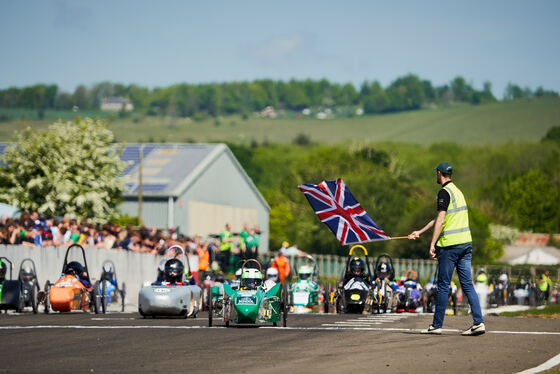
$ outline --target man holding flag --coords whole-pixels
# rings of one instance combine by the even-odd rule
[[[430,258],[438,260],[437,298],[433,322],[423,333],[441,335],[444,316],[448,301],[448,292],[454,269],[456,268],[463,292],[467,296],[473,317],[473,326],[462,332],[462,335],[472,336],[484,334],[485,329],[478,297],[474,289],[471,276],[472,240],[469,225],[467,204],[462,192],[452,183],[451,176],[453,169],[452,165],[446,162],[442,162],[435,168],[437,181],[442,187],[438,194],[437,209],[437,216],[421,229],[410,234],[407,238],[414,240],[429,229],[434,228],[429,253]]]

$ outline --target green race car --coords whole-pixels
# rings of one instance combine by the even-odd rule
[[[306,259],[306,263],[299,266],[296,271],[298,280],[290,286],[290,308],[292,312],[297,313],[319,312],[323,303],[325,313],[328,312],[328,304],[329,286],[327,285],[325,289],[321,288],[317,273],[317,266],[313,257],[308,255]]]
[[[230,327],[230,323],[245,324],[271,323],[275,326],[282,321],[282,326],[286,327],[287,317],[287,295],[284,291],[280,282],[269,289],[265,288],[263,282],[263,275],[261,265],[255,260],[247,260],[243,265],[239,290],[235,290],[227,283],[223,285],[223,297],[214,305],[216,298],[209,298],[209,326],[212,326],[214,317],[222,316],[226,326]],[[256,264],[259,268],[249,267]]]

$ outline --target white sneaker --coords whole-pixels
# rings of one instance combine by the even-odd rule
[[[462,332],[461,335],[466,336],[475,336],[480,335],[485,333],[485,327],[484,323],[479,323],[481,324],[474,325],[468,329]]]
[[[426,329],[421,331],[422,334],[428,334],[441,335],[442,333],[442,328],[436,328],[431,325]]]

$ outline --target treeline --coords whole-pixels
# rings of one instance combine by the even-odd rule
[[[463,146],[453,143],[440,143],[428,147],[410,144],[374,144],[318,145],[301,146],[272,144],[249,147],[231,144],[231,148],[270,205],[270,245],[272,250],[279,248],[282,241],[298,244],[299,248],[314,253],[332,253],[345,254],[346,248],[341,246],[327,227],[320,222],[297,187],[303,183],[318,183],[324,180],[342,178],[347,186],[377,224],[392,236],[406,235],[423,226],[436,215],[436,194],[440,187],[435,182],[434,166],[444,160],[451,162],[455,167],[454,180],[464,192],[469,204],[470,225],[473,235],[474,259],[482,263],[495,260],[503,255],[502,247],[508,242],[491,233],[490,223],[506,226],[509,230],[551,233],[560,233],[560,136],[557,128],[551,130],[543,142],[528,144],[508,144],[497,146]],[[412,258],[427,258],[432,233],[427,233],[415,241],[399,240],[367,244],[372,254],[387,251],[394,256]]]
[[[76,107],[82,110],[99,110],[102,99],[115,96],[129,98],[136,110],[151,115],[167,115],[179,117],[215,116],[233,114],[247,115],[269,106],[279,109],[298,111],[309,107],[342,108],[362,107],[366,114],[385,113],[419,109],[423,106],[434,104],[443,105],[458,103],[480,104],[496,101],[490,82],[484,82],[482,89],[477,89],[462,77],[458,76],[446,85],[434,86],[430,81],[420,79],[417,75],[410,74],[399,78],[384,88],[379,82],[364,82],[358,90],[350,83],[342,84],[332,83],[327,80],[275,81],[266,79],[249,82],[233,82],[217,84],[179,84],[163,88],[150,89],[133,84],[127,85],[104,82],[88,87],[80,85],[71,93],[60,91],[57,85],[39,84],[22,88],[12,87],[0,91],[0,108],[22,108],[43,111],[48,109],[69,110]],[[544,90],[541,86],[534,91],[510,83],[503,97],[509,99],[548,96],[559,96],[556,92]]]

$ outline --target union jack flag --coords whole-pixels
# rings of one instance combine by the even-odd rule
[[[340,178],[335,181],[324,181],[318,185],[310,184],[304,184],[297,187],[303,192],[311,206],[320,220],[327,225],[336,236],[342,245],[391,239],[371,218],[370,218],[345,185]]]

